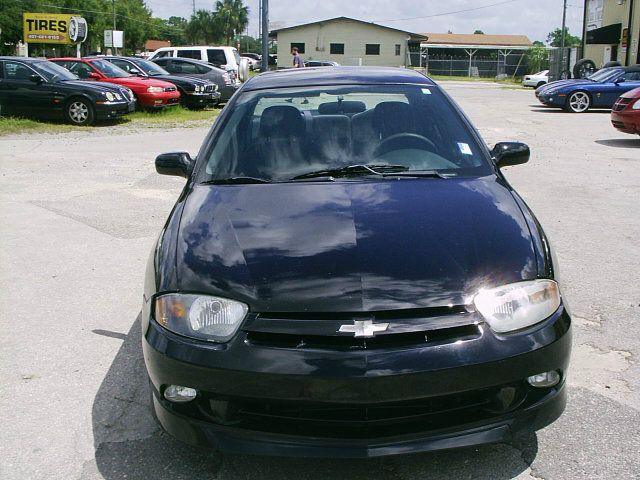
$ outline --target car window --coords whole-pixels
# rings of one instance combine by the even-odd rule
[[[39,62],[35,62],[31,65],[34,70],[48,81],[78,80],[78,77],[62,66],[49,61],[41,61]]]
[[[173,69],[174,67],[174,71],[187,74],[197,74],[199,73],[197,65],[189,62],[174,62]]]
[[[622,78],[626,81],[640,81],[640,71],[637,72],[633,71],[629,71],[631,72],[626,72],[620,77]]]
[[[203,64],[201,65],[195,65],[197,69],[197,73],[201,74],[205,74],[210,72],[215,69],[213,69],[213,68]]]
[[[177,53],[177,57],[188,58],[194,59],[201,60],[201,54],[200,50],[178,50]]]
[[[66,62],[66,68],[72,73],[76,75],[81,79],[85,79],[89,78],[89,73],[93,73],[93,69],[87,64],[82,62]]]
[[[220,49],[208,49],[207,54],[208,62],[219,65],[227,64],[226,56],[224,50]]]
[[[5,78],[9,80],[29,80],[31,75],[35,74],[35,72],[26,66],[21,63],[10,61],[5,61],[4,66]]]
[[[621,69],[613,67],[609,68],[604,68],[598,71],[587,77],[589,79],[598,82],[603,82],[612,81],[613,78],[618,76],[622,71]]]
[[[154,60],[163,58],[168,57],[170,57],[172,52],[173,51],[169,50],[167,51],[163,51],[156,53],[158,54],[154,56]]]
[[[103,74],[109,78],[120,78],[132,76],[129,73],[108,61],[104,60],[92,60],[91,62],[93,66],[100,70]]]
[[[491,172],[488,161],[467,125],[445,97],[436,87],[409,85],[356,85],[344,86],[315,87],[248,92],[239,97],[232,113],[221,126],[212,144],[202,176],[202,180],[247,176],[279,181],[285,181],[304,173],[359,164],[374,165],[400,165],[410,170],[436,170],[447,175],[485,175]]]
[[[118,67],[125,71],[129,73],[133,69],[137,69],[137,67],[127,61],[119,59],[111,59],[109,61]]]

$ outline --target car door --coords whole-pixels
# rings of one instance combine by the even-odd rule
[[[601,90],[595,95],[594,102],[594,106],[600,106],[610,108],[621,95],[630,90],[640,86],[640,72],[629,71],[623,73],[610,81],[602,85]]]
[[[7,114],[31,116],[39,116],[46,112],[46,110],[50,103],[48,96],[50,96],[50,92],[41,76],[32,69],[22,62],[10,60],[3,61],[3,72],[0,89],[2,90],[2,102],[0,109],[3,114]],[[34,82],[31,78],[35,74],[43,80],[39,83]]]

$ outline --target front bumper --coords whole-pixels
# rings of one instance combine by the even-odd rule
[[[229,345],[204,344],[174,335],[152,321],[148,323],[143,340],[144,356],[153,390],[153,408],[160,423],[166,431],[186,443],[209,446],[222,451],[284,456],[367,457],[417,452],[512,440],[550,424],[563,412],[566,402],[565,381],[571,346],[569,314],[562,308],[551,319],[529,331],[498,337],[480,323],[479,333],[456,341],[439,341],[416,348],[407,347],[364,350],[355,352],[300,348],[278,348],[257,344],[242,330]],[[173,404],[162,397],[163,388],[171,384],[187,386],[199,390],[198,398],[188,404]],[[526,377],[550,370],[558,370],[562,376],[561,384],[549,389],[535,389],[526,383]]]
[[[106,102],[96,102],[95,106],[96,118],[99,120],[103,120],[114,119],[135,111],[135,101],[129,102],[122,101],[112,102]]]
[[[612,110],[611,117],[611,122],[614,128],[624,133],[633,134],[640,134],[640,111],[628,111],[625,110],[617,112]]]
[[[536,92],[536,96],[539,101],[543,104],[548,106],[561,107],[565,106],[566,98],[566,94],[560,93],[549,94],[545,93],[540,93]]]
[[[137,96],[139,105],[143,108],[161,109],[164,108],[179,105],[180,101],[180,91],[172,91],[174,92],[151,93],[139,94]]]
[[[221,94],[218,92],[210,92],[212,93],[204,92],[200,93],[190,92],[185,97],[185,103],[187,107],[200,107],[213,106],[217,105],[220,101]]]

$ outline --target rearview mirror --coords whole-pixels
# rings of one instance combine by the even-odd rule
[[[177,176],[188,178],[192,171],[194,162],[193,160],[187,152],[173,152],[162,154],[156,157],[155,161],[156,171],[160,174],[164,175]]]
[[[494,147],[491,152],[492,157],[497,167],[500,168],[507,166],[522,164],[528,162],[530,155],[530,149],[526,144],[519,142],[499,142]]]
[[[31,74],[29,78],[33,83],[39,84],[43,83],[43,78],[39,75],[35,74]]]

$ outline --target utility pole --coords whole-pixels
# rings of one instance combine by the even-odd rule
[[[115,1],[117,0],[112,0],[113,14],[113,28],[112,39],[116,38],[115,37],[115,31],[117,30],[116,19],[116,5]],[[111,40],[113,41],[114,54],[118,55],[117,54],[117,49],[115,46],[115,40]]]
[[[195,0],[193,0],[192,4],[193,10],[193,16],[195,16],[196,10],[196,5]]]
[[[262,71],[264,72],[269,70],[269,43],[268,45],[269,37],[269,14],[268,10],[269,6],[269,0],[262,0]]]

